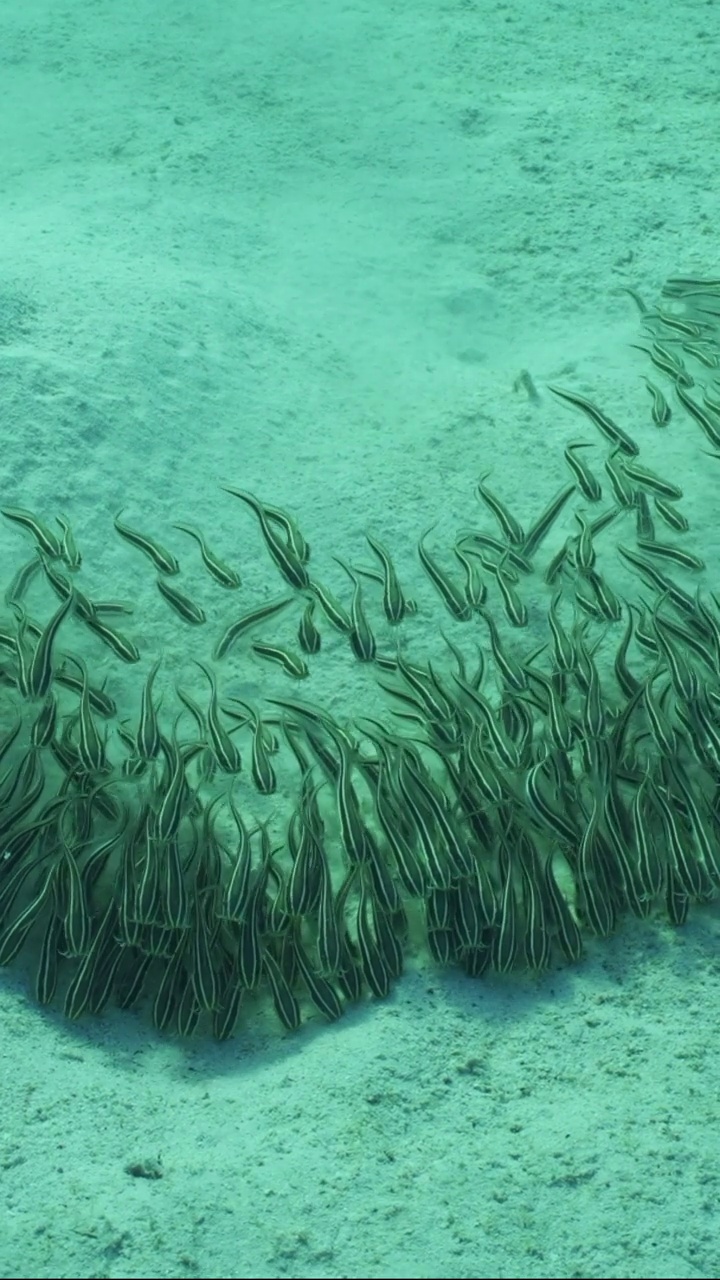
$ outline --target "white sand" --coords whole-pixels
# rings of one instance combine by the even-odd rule
[[[166,679],[197,683],[197,636],[173,622],[143,564],[111,531],[118,507],[193,559],[173,520],[196,520],[242,569],[246,601],[277,588],[248,514],[218,487],[234,483],[298,513],[326,579],[345,588],[331,555],[362,558],[366,526],[390,544],[423,609],[406,633],[418,651],[438,652],[440,628],[464,642],[423,580],[414,555],[417,537],[434,519],[439,549],[478,514],[472,488],[482,470],[528,521],[566,480],[561,444],[586,429],[546,393],[536,407],[512,386],[523,367],[542,385],[570,378],[643,440],[643,457],[681,475],[703,552],[717,552],[717,475],[686,422],[652,434],[633,304],[618,288],[632,284],[653,301],[669,273],[718,274],[717,9],[711,5],[399,0],[344,4],[257,1],[25,0],[0,7],[0,444],[2,502],[69,516],[84,553],[83,583],[137,604],[133,629],[148,661],[164,646]],[[283,1035],[272,1018],[252,1018],[227,1045],[158,1037],[142,1010],[73,1024],[35,1005],[22,963],[0,974],[0,1275],[7,1277],[717,1277],[720,1273],[717,1026],[720,1009],[717,912],[695,910],[684,930],[629,924],[575,971],[476,983],[426,965],[407,974],[386,1003],[365,1002],[334,1025]],[[336,709],[357,707],[369,680],[332,638],[304,692]],[[94,649],[115,696],[135,698],[146,668],[127,671]],[[257,664],[236,675],[248,692],[289,687]],[[7,581],[27,547],[10,526],[2,529]],[[132,1177],[128,1165],[157,1160],[162,1178]]]

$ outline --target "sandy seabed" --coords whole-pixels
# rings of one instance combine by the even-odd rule
[[[658,463],[691,484],[691,518],[716,551],[716,475],[681,431],[653,441],[629,285],[653,300],[668,274],[717,275],[718,43],[711,8],[644,2],[585,6],[421,0],[340,5],[215,0],[207,5],[32,0],[0,10],[0,361],[2,501],[69,518],[95,580],[108,595],[133,598],[138,634],[174,674],[190,671],[184,633],[156,602],[152,579],[111,530],[117,509],[163,536],[175,520],[197,521],[238,564],[250,590],[271,580],[248,520],[218,488],[233,483],[297,513],[330,580],[344,585],[331,557],[358,554],[367,527],[386,540],[420,602],[416,642],[431,652],[442,618],[415,558],[416,539],[433,520],[446,542],[475,512],[474,483],[487,470],[512,507],[529,519],[556,490],[571,419],[542,388],[568,378],[654,446]],[[328,1028],[313,1020],[291,1036],[261,1014],[225,1044],[157,1036],[142,1010],[72,1024],[34,1004],[32,972],[20,963],[0,974],[0,1273],[4,1277],[717,1277],[720,1269],[717,1019],[720,1008],[717,909],[696,909],[684,929],[630,922],[578,967],[531,978],[469,980],[416,958],[387,1002],[366,1001]],[[307,695],[352,708],[361,692],[360,674],[331,651]],[[21,538],[3,528],[7,581],[22,558]],[[524,368],[541,391],[536,405],[517,389]]]

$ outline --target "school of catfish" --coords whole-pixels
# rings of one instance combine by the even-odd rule
[[[386,996],[409,954],[426,949],[438,965],[458,964],[470,974],[532,970],[580,960],[587,936],[607,937],[625,912],[683,923],[692,902],[709,903],[720,891],[720,597],[696,583],[706,566],[693,545],[679,485],[643,463],[637,442],[591,399],[552,383],[548,392],[586,432],[565,448],[566,480],[546,509],[524,524],[482,473],[475,486],[481,521],[459,531],[453,548],[437,547],[432,527],[419,536],[417,557],[438,601],[438,656],[422,664],[408,656],[417,604],[406,593],[389,547],[368,531],[365,564],[335,558],[349,585],[342,599],[315,575],[310,548],[295,517],[240,488],[225,490],[249,516],[278,580],[277,595],[242,608],[222,633],[180,580],[180,561],[143,525],[118,512],[113,527],[154,579],[169,621],[196,637],[201,701],[175,682],[173,704],[155,691],[163,654],[150,665],[134,715],[125,716],[105,684],[93,680],[90,659],[63,646],[69,619],[89,633],[83,655],[104,650],[132,668],[141,658],[142,638],[129,604],[92,598],[82,591],[82,556],[69,521],[9,506],[0,507],[6,525],[24,539],[28,556],[8,587],[0,629],[0,964],[30,956],[36,1000],[61,1003],[69,1018],[99,1013],[109,1004],[148,1009],[155,1027],[188,1035],[199,1026],[226,1040],[259,1000],[272,1005],[283,1025],[293,1030],[311,1010],[332,1021],[364,994]],[[676,277],[665,284],[665,304],[652,309],[632,290],[654,376],[646,378],[653,428],[699,432],[713,458],[720,442],[720,281]],[[303,685],[329,631],[341,635],[349,658],[373,671],[386,713],[340,720],[303,694]],[[238,570],[215,553],[210,531],[182,522],[174,526],[217,589],[243,596]],[[230,663],[271,664],[287,678],[288,694],[249,701],[227,692]],[[280,786],[291,801],[282,832],[253,809],[252,796],[274,796]],[[58,607],[40,623],[28,604],[38,581],[52,592]],[[275,643],[271,627],[279,617],[294,619],[295,643]],[[466,626],[446,636],[442,616]],[[528,623],[541,607],[542,635]]]

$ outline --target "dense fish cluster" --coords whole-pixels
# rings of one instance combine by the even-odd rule
[[[156,1026],[190,1034],[198,1024],[227,1039],[254,1000],[270,1000],[284,1026],[294,1029],[312,1007],[331,1020],[365,993],[385,996],[409,953],[425,946],[439,964],[457,964],[473,975],[578,961],[587,935],[608,936],[625,912],[645,918],[660,910],[679,925],[693,902],[709,902],[720,890],[720,599],[692,582],[704,564],[683,538],[689,527],[678,484],[644,465],[636,441],[599,406],[567,386],[548,390],[584,435],[565,449],[568,480],[527,528],[482,477],[476,491],[485,520],[460,531],[454,547],[441,555],[421,536],[419,562],[449,618],[470,625],[473,659],[439,628],[438,657],[423,664],[409,658],[404,640],[415,614],[386,545],[368,534],[369,565],[341,564],[350,584],[343,600],[317,579],[307,543],[295,518],[240,489],[228,490],[257,522],[259,538],[282,583],[277,596],[244,610],[200,652],[201,702],[176,683],[173,703],[155,690],[162,654],[143,680],[137,710],[125,716],[84,658],[63,648],[69,618],[88,632],[87,654],[105,649],[130,669],[140,658],[129,607],[91,598],[82,589],[81,555],[67,521],[3,506],[3,521],[26,538],[29,556],[7,590],[0,630],[0,965],[25,952],[32,960],[38,1002],[60,1001],[69,1018],[142,1003]],[[712,452],[720,449],[720,280],[674,279],[666,284],[662,306],[650,310],[634,292],[651,369],[648,411],[657,429],[679,417],[703,432]],[[385,712],[342,721],[303,695],[301,683],[330,629],[346,638],[348,657],[372,669]],[[119,513],[114,530],[154,571],[164,609],[203,638],[212,630],[203,607],[179,585],[176,555]],[[227,692],[227,659],[244,649],[287,674],[288,695],[248,702]],[[217,586],[233,593],[241,581],[199,528],[177,525]],[[281,794],[283,825],[258,817],[252,799]],[[296,642],[290,646],[267,639],[277,617],[296,618]],[[37,621],[30,604],[37,582],[58,601],[53,613]],[[598,549],[609,542],[627,588],[599,566]],[[538,603],[546,620],[538,643],[529,643],[528,610]],[[385,633],[401,624],[402,644],[379,643],[380,609]]]

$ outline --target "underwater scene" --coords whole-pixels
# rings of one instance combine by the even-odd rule
[[[4,118],[0,367],[4,396],[0,500],[0,1001],[1,1043],[0,1277],[714,1277],[720,1275],[720,1080],[715,1041],[720,1002],[720,317],[713,73],[720,33],[700,11],[468,2],[348,6],[234,3],[29,5],[0,14]]]

